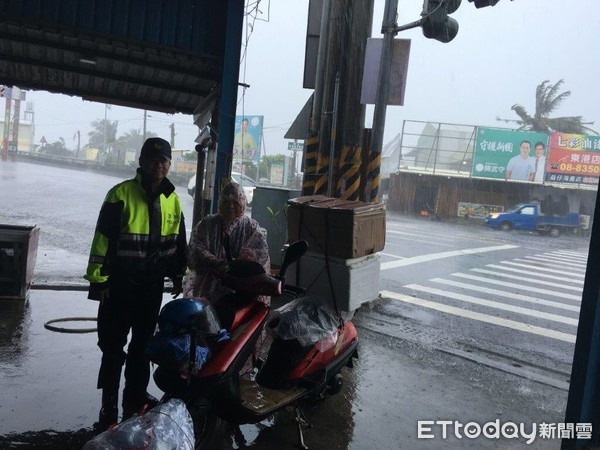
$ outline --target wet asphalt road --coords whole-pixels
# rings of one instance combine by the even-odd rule
[[[352,371],[346,370],[344,390],[320,406],[305,412],[314,427],[304,435],[308,446],[313,449],[341,449],[444,448],[449,441],[416,439],[416,421],[443,419],[486,422],[498,419],[530,423],[534,421],[559,422],[562,417],[561,409],[567,393],[438,352],[434,348],[371,331],[374,325],[359,314],[357,318],[361,342],[359,359]],[[67,334],[48,331],[42,326],[46,321],[60,317],[94,317],[95,303],[86,300],[83,292],[31,291],[29,305],[8,311],[4,304],[0,371],[0,448],[79,449],[92,435],[90,427],[97,415],[100,396],[94,385],[101,352],[95,347],[95,333]],[[261,424],[223,428],[219,448],[292,449],[297,442],[296,429],[290,416],[283,413]],[[502,443],[489,440],[456,441],[452,445],[462,448],[514,448],[514,440]],[[557,448],[557,442],[540,442],[535,448]],[[161,393],[151,384],[149,391],[157,396]],[[90,323],[74,323],[75,326],[88,327]]]
[[[437,438],[417,440],[417,421],[440,419],[483,422],[496,420],[531,423],[562,422],[567,392],[517,376],[438,350],[439,342],[412,334],[408,340],[402,333],[405,317],[387,318],[385,324],[369,309],[358,311],[355,319],[360,335],[360,358],[352,371],[346,371],[344,388],[340,394],[306,414],[314,427],[304,435],[308,446],[313,449],[472,448],[520,448],[524,442],[515,440]],[[96,304],[87,300],[83,291],[31,290],[28,305],[2,304],[0,314],[0,435],[0,448],[77,449],[92,436],[90,427],[96,418],[101,397],[95,386],[100,355],[94,333],[68,334],[48,331],[42,325],[49,320],[61,317],[96,317]],[[120,180],[109,176],[21,163],[0,164],[0,223],[40,225],[41,233],[35,282],[46,286],[80,283],[98,210],[107,189]],[[283,412],[262,424],[223,428],[221,448],[294,448],[297,441],[295,423]],[[537,440],[530,448],[559,448],[559,440]],[[191,200],[180,187],[184,208],[191,208]],[[161,395],[153,384],[149,392]]]

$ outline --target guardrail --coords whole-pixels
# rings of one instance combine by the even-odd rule
[[[95,171],[118,176],[131,177],[138,165],[126,165],[110,163],[65,156],[44,154],[19,151],[16,157],[17,160],[24,160],[34,163],[51,165],[66,168],[89,171]],[[181,173],[170,171],[168,178],[177,186],[187,187],[188,182],[193,174],[185,173]]]

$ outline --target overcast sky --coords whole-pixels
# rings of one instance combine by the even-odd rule
[[[544,80],[565,80],[564,89],[573,92],[554,115],[581,115],[587,120],[596,122],[596,129],[600,128],[598,71],[597,48],[600,37],[600,3],[596,0],[502,0],[494,7],[476,9],[473,4],[464,0],[454,16],[460,25],[458,36],[448,44],[424,38],[419,28],[402,32],[396,37],[412,40],[404,106],[388,106],[384,144],[401,132],[403,120],[435,121],[462,124],[507,127],[495,117],[516,118],[510,107],[519,102],[533,115],[535,87]],[[238,114],[263,115],[266,154],[286,153],[288,141],[282,137],[312,92],[302,87],[308,0],[262,0],[260,15],[249,38],[246,58],[241,67],[240,80],[252,86],[239,99]],[[28,92],[28,99],[35,104],[36,142],[44,135],[50,143],[63,136],[70,148],[77,146],[73,136],[79,129],[85,144],[92,120],[104,118],[105,104],[85,102],[78,98],[39,92]],[[176,148],[193,148],[197,130],[189,116],[149,112],[147,129],[169,140],[169,123],[176,123]],[[111,120],[119,120],[118,135],[143,126],[143,111],[113,105],[106,115]],[[418,20],[423,0],[399,0],[398,25]],[[375,0],[373,36],[379,38],[385,0]],[[371,127],[373,111],[369,106],[365,126]]]

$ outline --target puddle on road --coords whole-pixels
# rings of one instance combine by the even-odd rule
[[[96,333],[72,334],[52,332],[44,328],[44,322],[63,317],[95,317],[98,303],[87,300],[85,292],[65,291],[32,291],[28,306],[18,307],[5,315],[0,308],[0,324],[5,325],[0,331],[0,386],[0,449],[80,449],[93,436],[92,425],[97,419],[100,402],[100,391],[96,389],[96,380],[100,359]],[[401,393],[414,391],[414,378],[403,379],[404,368],[398,354],[384,346],[386,339],[376,334],[374,339],[366,334],[360,338],[359,360],[354,362],[354,370],[343,369],[344,386],[341,392],[312,408],[305,408],[304,412],[312,427],[304,432],[305,444],[313,450],[336,448],[369,448],[374,441],[379,448],[394,448],[401,434],[398,428],[404,423],[400,415],[403,402]],[[292,415],[285,410],[260,423],[240,426],[225,425],[219,431],[219,449],[254,449],[295,448],[298,443],[297,426]],[[161,393],[151,381],[148,392],[160,398]],[[81,326],[90,326],[84,321]]]
[[[87,300],[85,292],[63,291],[31,291],[28,304],[0,305],[0,384],[4,389],[0,390],[0,449],[79,449],[95,435],[91,427],[97,416],[100,403],[100,391],[96,389],[96,380],[100,359],[100,352],[96,345],[96,333],[73,334],[53,332],[44,328],[44,323],[50,320],[65,317],[95,317],[98,303]],[[352,402],[355,388],[354,373],[345,369],[345,387],[341,393],[314,408],[306,408],[305,413],[313,427],[305,432],[306,443],[311,448],[346,448],[352,438],[353,420]],[[291,414],[284,411],[258,424],[235,426],[227,424],[220,431],[221,448],[251,448],[256,449],[293,448],[298,442],[297,426]],[[149,392],[158,397],[162,394],[151,381]],[[95,325],[91,322],[74,322],[75,326],[87,327]],[[72,327],[72,323],[56,324]]]

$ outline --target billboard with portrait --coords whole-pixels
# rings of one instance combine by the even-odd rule
[[[547,156],[548,137],[546,133],[478,127],[473,159],[471,176],[480,178],[503,179],[510,181],[543,182],[544,178],[545,161]]]
[[[263,124],[263,116],[254,116],[247,115],[243,116],[236,116],[236,120],[234,140],[233,157],[234,161],[245,162],[253,162],[258,163],[260,156],[261,141]]]
[[[600,174],[600,136],[592,136],[586,135],[561,133],[555,132],[550,135],[549,153],[545,179],[549,182],[571,183],[597,185]]]

